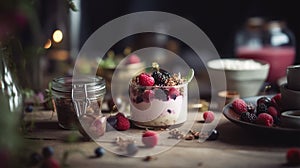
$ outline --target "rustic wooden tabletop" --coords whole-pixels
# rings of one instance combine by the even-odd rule
[[[246,167],[248,168],[259,167],[265,168],[270,167],[288,167],[286,159],[286,152],[290,147],[300,147],[300,136],[291,134],[277,134],[259,133],[239,127],[225,118],[221,113],[217,113],[219,120],[216,128],[219,133],[217,140],[200,142],[196,139],[190,140],[181,140],[176,144],[166,148],[163,148],[162,152],[158,152],[145,160],[146,156],[136,157],[141,155],[129,157],[115,154],[114,148],[107,148],[106,153],[100,158],[95,158],[94,150],[99,146],[109,146],[113,142],[105,141],[87,141],[80,138],[81,136],[78,131],[64,130],[58,126],[56,116],[51,117],[52,112],[48,111],[38,110],[31,113],[26,113],[25,119],[33,123],[34,127],[24,136],[25,142],[30,148],[38,151],[44,146],[52,146],[55,152],[53,157],[60,161],[68,152],[69,154],[63,163],[71,167],[118,167],[116,168],[125,167],[203,167],[207,168],[212,167],[237,167],[241,168]],[[197,119],[188,122],[194,122],[192,129],[197,130],[201,129],[205,123],[197,121],[201,120],[201,112],[193,112],[200,114]],[[143,130],[137,129],[130,129],[131,132],[140,132]],[[74,142],[69,140],[75,137],[79,137]],[[161,146],[155,146],[158,150]],[[145,151],[146,149],[142,149],[141,152]]]

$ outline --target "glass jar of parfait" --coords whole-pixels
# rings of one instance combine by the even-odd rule
[[[142,72],[132,78],[129,84],[129,91],[130,105],[131,119],[134,124],[139,127],[150,128],[167,128],[171,126],[177,126],[181,125],[185,122],[187,118],[188,90],[188,84],[190,80],[193,76],[193,69],[188,78],[181,77],[180,73],[176,73],[172,74],[158,67],[158,64],[154,63],[152,68],[147,68]]]

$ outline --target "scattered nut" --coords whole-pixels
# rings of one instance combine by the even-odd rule
[[[191,140],[195,139],[193,135],[190,134],[185,136],[185,140]]]
[[[148,163],[148,161],[157,160],[157,157],[151,156],[146,156],[143,160],[143,161],[147,161]]]

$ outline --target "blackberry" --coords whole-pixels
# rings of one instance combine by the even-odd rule
[[[137,104],[143,102],[143,100],[142,96],[137,96],[136,98],[136,102]]]
[[[281,124],[280,118],[278,117],[273,117],[274,123],[275,125],[280,126]]]
[[[255,115],[259,115],[261,113],[268,113],[268,106],[265,104],[262,103],[257,105],[257,110],[256,108],[257,114]]]
[[[264,96],[264,97],[259,98],[257,101],[257,105],[262,104],[264,104],[268,107],[272,104],[271,99],[267,97]]]
[[[42,155],[43,153],[44,158],[47,158],[51,157],[54,153],[54,149],[50,146],[45,146],[47,147],[43,147],[42,151]]]
[[[243,112],[240,117],[240,120],[247,122],[254,123],[257,118],[257,116],[253,113],[247,112]]]
[[[146,87],[144,86],[142,86],[138,88],[138,92],[141,93],[143,93],[146,89]]]
[[[168,99],[168,91],[161,89],[156,89],[154,93],[154,96],[155,98],[163,101],[167,101]]]
[[[247,111],[251,113],[255,113],[256,108],[255,107],[253,104],[248,104],[247,107]]]
[[[168,71],[161,70],[159,71],[155,71],[152,73],[152,77],[153,77],[155,81],[155,85],[159,85],[160,86],[164,85],[167,80],[167,79],[171,77],[170,73],[166,72]]]
[[[96,157],[102,157],[105,153],[105,152],[104,148],[100,147],[97,147],[94,151]]]
[[[27,107],[26,105],[25,111],[28,112],[32,112],[33,110],[33,105],[28,105]]]
[[[31,154],[30,157],[30,165],[33,166],[34,166],[38,164],[42,161],[43,158],[39,153],[35,152]]]
[[[215,129],[213,129],[210,134],[208,138],[206,139],[212,141],[213,140],[217,140],[217,139],[219,136],[219,132]]]
[[[112,115],[108,117],[107,120],[106,125],[106,129],[107,131],[111,131],[115,130],[115,126],[117,123],[117,117],[114,115]]]

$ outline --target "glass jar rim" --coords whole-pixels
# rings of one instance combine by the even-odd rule
[[[147,89],[152,89],[159,88],[157,89],[162,88],[166,89],[175,88],[181,88],[188,85],[188,83],[189,82],[185,81],[182,83],[177,85],[171,86],[156,85],[150,86],[144,86],[133,83],[132,80],[130,80],[129,85],[130,86],[134,86]]]
[[[87,89],[87,92],[93,92],[103,90],[105,90],[106,86],[105,85],[105,79],[99,76],[93,76],[88,75],[84,76],[75,76],[77,77],[69,76],[63,76],[55,78],[52,80],[52,84],[51,88],[53,91],[60,92],[71,93],[74,85],[86,85]]]

